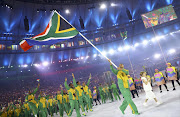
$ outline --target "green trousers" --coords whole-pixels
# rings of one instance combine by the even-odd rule
[[[64,110],[64,106],[62,102],[62,105],[58,100],[58,105],[60,117],[63,117]]]
[[[128,105],[131,107],[133,114],[136,113],[138,113],[137,107],[136,106],[132,100],[131,97],[130,89],[128,88],[124,88],[123,81],[120,79],[118,79],[118,85],[123,96],[124,96],[124,100],[121,106],[120,105],[120,109],[124,115],[124,112]]]
[[[30,115],[30,109],[29,112],[26,108],[24,111],[24,117],[29,117]]]
[[[48,116],[48,112],[46,107],[44,108],[40,108],[39,111],[39,117],[47,117]]]
[[[92,103],[91,103],[89,95],[85,95],[84,97],[86,101],[86,110],[88,110],[92,109]]]
[[[28,102],[28,104],[31,111],[32,109],[33,115],[37,115],[38,111],[38,109],[34,103],[32,102]]]
[[[54,113],[54,109],[52,105],[51,107],[49,104],[49,112],[51,113],[49,113],[52,117]]]
[[[120,100],[122,99],[120,97],[117,89],[113,89],[113,93],[115,100],[119,99]]]
[[[108,95],[109,99],[112,101],[114,101],[113,97],[111,92],[109,90]]]
[[[54,111],[56,114],[57,116],[57,114],[58,110],[57,112],[58,104],[56,105],[55,103],[54,107]]]
[[[102,103],[106,103],[106,101],[103,93],[101,91],[100,95]]]
[[[78,101],[76,100],[69,100],[70,104],[70,110],[68,114],[68,116],[71,116],[74,109],[75,108],[77,116],[77,117],[81,117],[79,106]]]
[[[66,103],[65,101],[64,106],[65,111],[68,115],[70,108],[70,107],[69,103]]]
[[[85,108],[83,100],[85,101],[83,97],[84,96],[79,96],[78,98],[80,109],[81,107],[82,112],[85,112]]]

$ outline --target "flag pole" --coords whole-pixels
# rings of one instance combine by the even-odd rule
[[[167,65],[167,59],[166,61],[165,55],[163,51],[160,43],[158,39],[156,40],[160,49],[164,60]],[[153,32],[155,36],[155,39],[157,37],[156,33],[152,25],[151,24]]]
[[[92,46],[102,55],[108,60],[110,59],[102,53],[95,45],[91,43],[91,41],[88,40],[84,35],[79,32],[80,35],[90,44],[92,45],[90,46]],[[60,18],[62,18],[70,25],[74,28],[76,28],[72,25],[62,16],[55,10],[56,13],[62,17]],[[117,68],[117,66],[111,61],[109,62],[111,62],[113,66]]]

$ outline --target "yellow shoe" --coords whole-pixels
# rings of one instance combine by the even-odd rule
[[[91,112],[94,110],[90,109]]]
[[[86,116],[85,112],[81,115]]]

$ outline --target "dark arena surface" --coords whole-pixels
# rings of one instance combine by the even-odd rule
[[[0,0],[0,117],[48,117],[52,116],[57,117],[78,117],[82,116],[93,117],[117,117],[121,116],[128,117],[136,116],[145,117],[180,117],[180,49],[180,0]]]

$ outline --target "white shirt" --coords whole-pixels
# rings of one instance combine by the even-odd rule
[[[152,89],[150,82],[148,82],[147,86],[143,81],[143,87],[145,91],[151,91]],[[147,78],[145,77],[141,77],[142,82],[143,80],[147,81]]]

